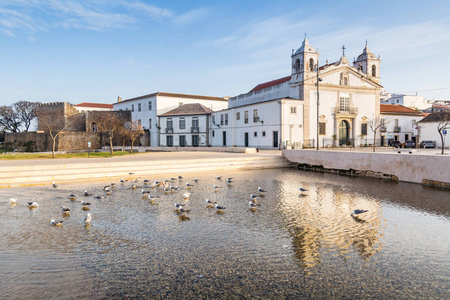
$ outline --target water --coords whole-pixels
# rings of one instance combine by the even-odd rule
[[[105,195],[102,187],[110,182],[60,184],[56,190],[50,186],[0,189],[0,299],[67,299],[180,298],[203,299],[222,298],[231,299],[254,298],[389,298],[450,299],[450,191],[402,183],[391,183],[374,179],[354,178],[284,169],[224,173],[222,182],[214,178],[220,174],[202,174],[184,176],[192,184],[195,176],[200,180],[191,191],[190,200],[184,200],[182,195],[186,190],[184,180],[171,183],[182,187],[181,191],[166,196],[161,188],[151,189],[151,194],[160,196],[152,206],[140,193],[141,188],[150,189],[140,181],[138,190],[131,190],[129,181],[122,186],[117,180],[113,194],[103,199],[81,196],[85,188],[95,195]],[[249,211],[250,194],[256,194],[259,186],[267,190],[266,196],[259,199],[260,205],[255,212]],[[173,203],[183,203],[191,210],[188,221],[181,221]],[[81,200],[90,201],[91,225],[86,227],[83,220],[87,212],[81,209]],[[221,215],[205,204],[207,198],[227,207]],[[370,210],[359,218],[352,218],[350,212],[357,208]],[[39,209],[30,210],[25,203],[32,200],[39,202]],[[64,221],[62,227],[49,226],[51,218]],[[63,205],[71,208],[70,217],[63,217],[61,211]],[[11,206],[8,200],[12,197],[20,198],[18,204]],[[77,195],[77,201],[70,201],[67,196],[73,192]],[[234,176],[235,183],[227,186],[225,179]],[[299,185],[310,190],[301,195],[298,189]],[[213,183],[222,187],[215,193]],[[163,178],[148,178],[155,181]]]

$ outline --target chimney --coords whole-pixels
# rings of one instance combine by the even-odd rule
[[[118,102],[121,102],[122,101],[120,96],[118,96]]]

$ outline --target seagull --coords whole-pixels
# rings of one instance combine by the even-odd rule
[[[258,195],[252,194],[250,196],[252,200],[256,200],[258,197]]]
[[[53,226],[62,226],[63,221],[55,221],[55,219],[51,219],[50,221],[50,225]]]
[[[18,200],[17,198],[10,198],[10,204],[16,204]]]
[[[184,178],[182,176],[178,176],[178,179],[181,180]]]
[[[233,183],[233,179],[235,178],[227,178],[226,182],[229,184]]]
[[[91,205],[91,203],[89,202],[83,201],[82,200],[81,205],[85,206],[86,205]]]
[[[215,208],[218,210],[226,209],[226,207],[225,206],[221,206],[217,204],[216,203]]]
[[[62,212],[65,213],[69,212],[70,210],[71,209],[64,206],[62,206]]]
[[[85,190],[83,195],[86,196],[90,196],[93,195],[89,192],[86,191],[88,190]]]
[[[116,186],[116,184],[112,182],[111,184],[110,182],[110,187],[113,188],[117,187]]]
[[[309,191],[307,189],[300,187],[299,186],[299,191],[302,192]]]
[[[187,199],[189,198],[190,194],[191,193],[187,192],[183,194],[184,198]]]
[[[355,210],[351,213],[352,217],[353,215],[357,215],[367,212],[368,210],[357,209]]]
[[[143,182],[145,183],[143,184],[149,184],[150,182],[150,180],[146,179],[145,178]]]
[[[215,190],[217,192],[219,188],[222,188],[214,184],[213,187]]]
[[[187,188],[190,188],[194,186],[193,184],[188,183],[188,181],[186,181],[186,184]]]
[[[55,182],[54,180],[52,184],[53,188],[58,188],[58,186]]]
[[[222,178],[222,176],[220,176],[216,177],[217,180],[221,180]]]
[[[150,194],[150,191],[142,189],[141,190],[141,194]]]
[[[249,201],[249,207],[252,208],[259,206],[261,205],[256,203],[255,203],[251,201]]]
[[[176,181],[178,179],[174,177],[171,177],[170,180],[172,181]]]
[[[206,202],[208,204],[216,204],[217,202],[206,199],[205,203]]]
[[[190,209],[178,208],[179,212],[182,213],[189,213],[190,211]]]
[[[69,199],[73,201],[76,199],[76,195],[74,195],[73,193],[69,195]]]
[[[177,204],[174,204],[176,208],[180,208],[184,206],[185,206],[185,204],[181,204],[175,203]]]
[[[120,179],[120,183],[123,184],[127,181],[125,179],[124,181],[121,177]]]
[[[266,193],[266,190],[265,190],[260,187],[258,187],[258,192],[261,193]]]
[[[90,224],[91,220],[91,214],[89,213],[88,212],[84,220],[85,224]]]
[[[37,202],[28,202],[28,206],[30,209],[35,208],[39,208],[39,206]]]
[[[99,199],[105,199],[105,196],[101,195],[96,195],[98,196],[94,196],[94,198]]]
[[[196,178],[195,177],[194,182],[198,183],[198,178]]]
[[[133,182],[131,188],[134,189],[136,189],[136,184],[134,183]]]

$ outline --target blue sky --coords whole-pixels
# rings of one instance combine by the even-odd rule
[[[381,83],[388,92],[418,92],[428,99],[450,99],[450,17],[450,1],[252,1],[156,1],[62,0],[0,0],[0,105],[9,105],[20,100],[45,102],[66,101],[73,103],[88,102],[114,103],[119,95],[125,99],[160,91],[215,96],[233,96],[247,92],[260,83],[289,75],[291,50],[299,48],[306,32],[312,46],[319,49],[321,62],[338,60],[342,53],[342,44],[347,48],[346,55],[351,61],[362,52],[367,38],[370,51],[381,56]]]

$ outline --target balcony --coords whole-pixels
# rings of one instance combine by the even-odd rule
[[[381,126],[380,128],[380,132],[386,132],[387,131],[387,127],[385,126]]]
[[[199,131],[199,127],[191,127],[191,132],[194,133],[198,133]]]
[[[347,109],[342,109],[338,106],[336,107],[334,107],[334,114],[337,115],[356,115],[358,112],[358,108],[356,107],[351,107]]]
[[[401,126],[394,126],[394,132],[398,133],[399,132],[401,131]]]
[[[165,132],[168,133],[173,133],[173,128],[165,128]]]

